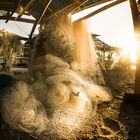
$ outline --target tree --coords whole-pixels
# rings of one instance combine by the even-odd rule
[[[1,30],[0,31],[0,54],[2,63],[4,63],[6,64],[2,66],[4,66],[3,68],[4,70],[8,70],[9,71],[11,69],[13,61],[15,60],[17,55],[21,55],[21,54],[23,50],[22,48],[23,48],[21,43],[17,35],[13,34],[8,32],[3,29]]]

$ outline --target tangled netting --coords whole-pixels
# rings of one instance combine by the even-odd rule
[[[55,56],[49,54],[42,58],[38,58],[38,63],[34,64],[31,71],[32,75],[31,75],[34,80],[33,84],[28,84],[22,81],[18,81],[13,84],[9,87],[4,90],[5,94],[2,99],[1,104],[1,111],[4,121],[8,123],[10,127],[15,129],[29,133],[38,135],[45,134],[55,134],[62,138],[69,139],[72,135],[79,131],[82,125],[87,121],[89,117],[91,112],[96,112],[97,102],[108,101],[112,98],[105,88],[96,85],[91,81],[87,80],[85,77],[81,76],[75,72],[70,69],[68,64],[59,58]]]

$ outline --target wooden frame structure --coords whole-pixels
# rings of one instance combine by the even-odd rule
[[[2,20],[6,20],[6,23],[10,20],[23,22],[32,23],[34,24],[32,28],[32,30],[29,37],[31,39],[37,24],[40,24],[43,18],[47,19],[57,15],[58,14],[66,9],[70,7],[74,7],[71,12],[73,13],[78,12],[84,9],[104,3],[113,0],[60,0],[62,1],[53,0],[49,3],[49,1],[51,0],[25,0],[27,1],[21,0],[1,0],[0,3],[0,10],[3,10],[7,12],[7,15],[0,16],[1,21]],[[21,17],[24,15],[31,15],[36,19],[34,20],[30,19]],[[16,17],[14,17],[13,14],[16,13],[19,15]],[[18,10],[21,8],[20,13]],[[47,5],[48,3],[50,5]],[[61,3],[63,4],[61,5],[60,3]],[[59,5],[61,6],[57,6],[58,5]]]

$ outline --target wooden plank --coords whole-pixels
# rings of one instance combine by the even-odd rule
[[[81,7],[83,6],[79,7],[80,8],[73,12],[74,13],[79,12],[86,9],[91,8],[91,7],[99,5],[107,2],[111,1],[113,0],[99,0],[101,1],[94,2],[91,4],[90,4],[87,6]]]
[[[72,13],[78,9],[80,9],[78,8],[84,4],[90,0],[83,0],[78,6],[71,11],[71,13]]]
[[[7,7],[0,5],[0,10],[13,11],[15,8],[15,6],[5,6]]]
[[[36,12],[38,16],[38,12],[33,11],[33,9],[37,6],[38,2],[37,0],[33,6],[32,4],[32,8],[31,6],[29,13],[31,16],[33,12],[33,15],[37,15],[35,14]]]
[[[72,2],[72,3],[57,10],[53,12],[48,16],[45,18],[50,18],[54,16],[55,16],[60,13],[64,10],[75,5],[75,2]]]
[[[134,94],[136,95],[140,95],[140,21],[139,14],[136,2],[135,0],[129,0],[132,14],[133,21],[135,33],[135,35],[137,43],[137,55],[136,68],[135,83]]]
[[[79,0],[73,0],[77,3],[81,3],[81,1]]]
[[[11,3],[11,2],[14,2],[17,3],[19,0],[4,0],[3,2],[8,2],[8,3],[10,2]],[[2,2],[2,1],[1,2]]]
[[[10,20],[10,16],[11,18],[12,16],[20,5],[22,0],[18,0],[20,1],[16,4],[16,9],[15,7],[14,11],[11,12],[7,18],[8,19],[4,22],[6,23]]]
[[[43,7],[44,3],[45,4],[42,0],[39,0],[39,1]],[[48,7],[48,9],[52,14],[53,10],[52,9]]]
[[[52,9],[48,7],[48,9],[52,14],[53,10]]]
[[[49,1],[44,7],[41,11],[39,15],[37,20],[36,21],[33,26],[30,34],[29,39],[31,39],[35,29],[37,25],[41,20],[45,13],[50,4],[51,4],[52,0],[49,0]]]
[[[29,2],[24,8],[22,12],[22,13],[19,14],[17,18],[19,18],[23,15],[25,11],[29,9],[36,1],[37,0],[30,0]]]
[[[23,18],[15,19],[15,17],[10,17],[9,21],[10,20],[22,22],[33,23],[35,22],[35,20],[27,19]],[[6,20],[7,18],[7,16],[0,16],[0,20]]]
[[[8,2],[4,1],[0,1],[0,4],[3,5],[17,5],[17,2],[9,2],[11,1]]]
[[[19,40],[23,40],[28,41],[29,38],[24,37],[16,35],[18,36],[16,36]]]
[[[0,4],[0,7],[16,7],[17,3],[13,4]]]
[[[91,13],[80,19],[85,20],[99,13],[112,7],[126,1],[127,0],[118,0],[116,1],[111,3],[98,9]]]

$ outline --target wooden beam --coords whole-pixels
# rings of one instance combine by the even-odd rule
[[[71,13],[72,13],[78,9],[80,9],[78,8],[84,4],[90,0],[83,0],[76,8],[71,11]]]
[[[53,10],[52,9],[48,7],[48,9],[52,14]]]
[[[0,10],[5,10],[10,11],[8,10],[13,11],[14,10],[16,6],[15,5],[13,6],[9,5],[5,6],[6,5],[0,5]]]
[[[2,0],[0,1],[9,2],[9,1],[12,2],[18,2],[18,0]]]
[[[83,7],[82,6],[78,7],[80,8],[73,12],[74,13],[79,12],[86,9],[91,8],[91,7],[99,5],[107,2],[112,1],[113,0],[102,0],[94,2],[93,3]]]
[[[39,0],[39,1],[43,7],[44,3],[45,4],[42,0]],[[48,9],[52,14],[53,10],[52,9],[48,7]]]
[[[8,17],[7,15],[7,18],[5,22],[6,23],[10,20],[10,16],[11,18],[15,11],[14,9],[13,13],[12,11]]]
[[[41,0],[38,1],[43,5],[44,5],[44,2]]]
[[[77,3],[81,3],[81,1],[79,0],[73,0]]]
[[[134,93],[135,95],[139,95],[140,98],[140,21],[139,14],[136,2],[135,0],[129,0],[132,14],[133,22],[135,33],[135,35],[137,43],[137,53],[136,68],[135,83]]]
[[[111,3],[98,9],[91,13],[80,19],[81,20],[85,20],[99,13],[112,7],[126,1],[127,0],[118,0],[116,1]]]
[[[37,0],[36,3],[33,5],[32,6],[30,9],[29,14],[32,15],[32,14],[35,15],[37,15],[33,13],[37,13],[38,16],[38,12],[33,11],[33,9],[37,6],[38,2]]]
[[[39,15],[37,20],[36,21],[33,26],[30,34],[29,39],[31,39],[35,29],[37,25],[41,20],[45,13],[50,4],[51,4],[52,0],[49,0],[49,1],[44,7],[41,11]]]
[[[16,36],[19,40],[23,40],[27,41],[29,38],[24,37],[20,36]]]
[[[29,2],[24,8],[22,12],[22,13],[19,14],[17,18],[17,19],[21,17],[24,13],[24,12],[30,8],[36,1],[37,0],[30,0]]]
[[[10,17],[9,21],[10,20],[22,22],[33,23],[35,22],[35,20],[28,19],[22,18],[17,19],[14,17]],[[7,18],[7,16],[0,16],[0,20],[6,20]]]
[[[16,6],[16,7],[13,12],[12,11],[5,22],[6,23],[10,20],[10,16],[11,18],[12,16],[20,5],[22,0],[19,0],[19,1]]]
[[[75,2],[72,2],[72,3],[66,6],[64,6],[64,7],[57,10],[53,12],[48,16],[45,18],[47,19],[52,17],[60,13],[64,10],[75,5]]]
[[[10,11],[7,11],[7,18],[10,14]]]
[[[17,5],[17,2],[13,2],[7,1],[9,2],[4,1],[0,1],[0,4],[3,5]]]

